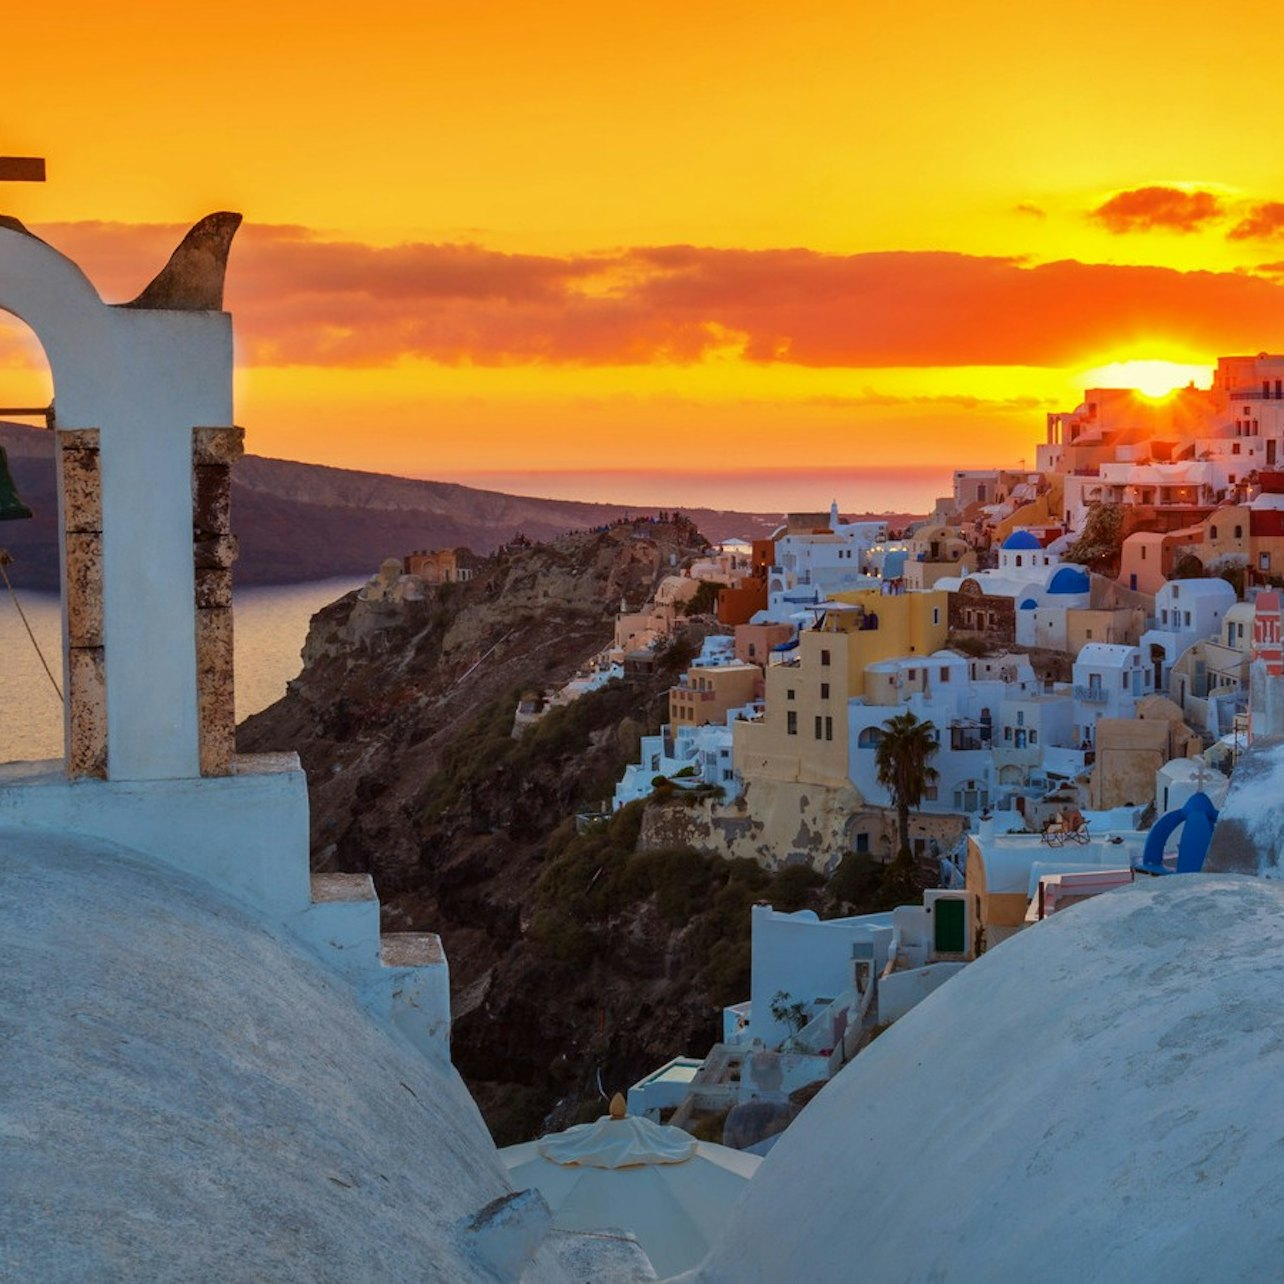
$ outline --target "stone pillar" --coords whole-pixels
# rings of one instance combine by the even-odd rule
[[[193,429],[193,522],[199,761],[202,776],[233,775],[235,755],[235,694],[233,660],[232,568],[237,552],[236,538],[230,531],[231,467],[243,452],[244,429],[234,427]]]
[[[58,431],[58,463],[64,527],[64,575],[68,651],[66,675],[66,771],[71,778],[108,776],[108,753],[103,588],[103,520],[99,438],[97,429]]]

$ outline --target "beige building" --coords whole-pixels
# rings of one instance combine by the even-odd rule
[[[734,640],[734,654],[738,661],[757,665],[764,669],[768,664],[774,648],[790,641],[794,633],[792,626],[780,623],[752,624],[735,625]]]
[[[1066,611],[1066,651],[1072,656],[1077,656],[1085,644],[1095,642],[1137,646],[1146,627],[1146,612],[1140,608],[1119,607],[1114,609],[1072,608]]]
[[[707,723],[724,724],[729,713],[753,701],[761,691],[762,671],[753,663],[735,663],[715,666],[691,667],[669,694],[669,721],[672,727],[702,725]]]
[[[1171,697],[1181,708],[1187,724],[1218,736],[1232,729],[1238,699],[1248,690],[1253,641],[1254,607],[1249,603],[1237,603],[1226,611],[1218,638],[1201,640],[1188,647],[1173,665],[1168,682]]]
[[[909,542],[909,552],[904,571],[905,587],[911,591],[932,588],[940,578],[955,576],[962,577],[977,570],[977,556],[955,526],[941,524],[921,528]]]
[[[890,596],[871,590],[837,594],[815,628],[801,632],[791,662],[770,665],[766,673],[764,715],[759,719],[734,724],[734,763],[743,780],[762,778],[837,786],[849,784],[847,704],[850,698],[864,696],[865,668],[876,661],[917,654],[931,654],[945,645],[947,633],[947,593],[938,591]]]
[[[1097,722],[1095,744],[1096,758],[1089,785],[1090,807],[1096,811],[1122,806],[1141,806],[1153,798],[1156,772],[1172,759],[1193,756],[1201,751],[1201,738],[1185,724],[1181,708],[1165,696],[1151,696],[1138,701],[1134,719],[1101,719]]]

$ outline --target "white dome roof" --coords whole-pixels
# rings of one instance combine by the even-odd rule
[[[1268,1226],[1278,1205],[1281,1123],[1270,1106],[1284,1073],[1284,885],[1235,876],[1186,875],[1136,883],[1061,913],[1002,944],[945,984],[865,1050],[807,1106],[764,1162],[696,1279],[714,1284],[859,1278],[879,1281],[1265,1279],[1279,1274],[1279,1247]]]
[[[0,832],[0,1028],[12,1032],[0,1061],[0,1190],[0,1276],[44,1280],[494,1280],[464,1247],[455,1225],[512,1189],[477,1109],[452,1068],[436,1065],[364,1012],[349,989],[314,959],[205,885],[100,842],[7,828]],[[531,1277],[544,1281],[568,1277],[542,1254]]]

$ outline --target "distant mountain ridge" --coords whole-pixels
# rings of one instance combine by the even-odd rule
[[[520,531],[533,540],[544,541],[573,530],[603,525],[622,515],[655,513],[657,508],[522,497],[461,486],[247,455],[235,468],[233,491],[233,518],[241,549],[235,573],[239,584],[285,583],[373,573],[383,559],[423,548],[466,546],[481,554],[492,552]],[[0,444],[6,448],[20,493],[36,514],[35,519],[0,525],[0,545],[13,553],[12,579],[30,588],[54,589],[59,584],[53,437],[48,431],[0,421]],[[684,509],[709,540],[769,534],[780,515],[706,509]]]

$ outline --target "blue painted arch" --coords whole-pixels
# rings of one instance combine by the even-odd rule
[[[1218,812],[1207,795],[1200,791],[1192,795],[1182,807],[1168,812],[1157,821],[1147,835],[1140,870],[1153,874],[1166,874],[1171,872],[1163,864],[1164,848],[1170,836],[1180,826],[1184,827],[1179,841],[1176,874],[1201,872],[1218,816]]]

